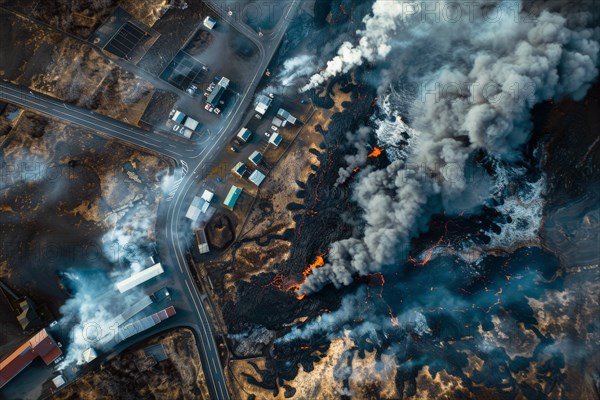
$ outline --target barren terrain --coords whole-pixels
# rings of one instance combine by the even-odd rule
[[[102,368],[89,373],[62,390],[51,398],[56,400],[117,398],[122,399],[170,399],[174,400],[185,399],[210,399],[196,344],[196,340],[190,330],[181,329],[161,334],[151,339],[136,344],[134,348],[126,351],[105,364]],[[159,360],[145,354],[144,348],[158,344],[163,346],[167,359]]]

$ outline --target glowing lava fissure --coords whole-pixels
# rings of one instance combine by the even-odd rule
[[[383,150],[384,149],[375,146],[374,148],[373,146],[373,150],[368,156],[368,158],[376,158],[378,157],[382,154]]]
[[[282,273],[278,273],[271,282],[263,286],[263,288],[270,287],[274,287],[282,291],[286,291],[287,292],[292,291],[297,293],[302,285],[310,274],[313,269],[323,267],[325,264],[325,253],[317,255],[314,262],[308,265],[308,266],[302,273],[303,279],[299,282],[294,279],[289,279],[284,278]],[[306,296],[305,294],[301,294],[296,296],[298,300],[302,300]]]

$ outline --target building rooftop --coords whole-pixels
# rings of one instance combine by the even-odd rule
[[[220,100],[226,89],[225,87],[218,85],[216,85],[212,92],[209,95],[206,102],[215,107],[219,105]]]
[[[230,82],[230,80],[229,79],[225,77],[221,77],[219,80],[218,85],[224,88],[227,88],[229,86]]]
[[[0,389],[32,362],[38,356],[43,360],[46,365],[49,365],[60,356],[62,352],[52,337],[48,333],[46,329],[42,329],[30,339],[18,348],[10,355],[0,362]]]
[[[121,341],[126,339],[150,328],[156,325],[162,321],[176,314],[176,309],[172,306],[170,306],[156,313],[151,315],[135,321],[129,324],[124,326],[118,331],[119,335],[119,338]]]
[[[97,354],[94,349],[90,347],[83,351],[82,355],[85,362],[88,363],[92,361],[97,358]]]
[[[153,266],[136,273],[125,279],[115,284],[116,287],[119,292],[123,293],[163,273],[164,271],[160,262]]]
[[[188,117],[185,122],[184,126],[188,128],[193,131],[198,127],[199,123],[198,121],[190,117]]]
[[[268,109],[272,102],[272,98],[269,97],[265,95],[260,95],[257,97],[255,111],[262,115],[264,115]]]
[[[292,124],[295,124],[296,122],[296,118],[292,116],[289,112],[282,108],[280,108],[277,113],[278,116],[282,118],[288,122]]]
[[[217,22],[216,20],[209,16],[208,16],[204,19],[203,24],[206,28],[207,28],[212,30],[215,26]]]
[[[178,133],[182,136],[188,139],[190,139],[192,135],[193,131],[190,129],[182,127],[179,131]]]
[[[238,162],[232,170],[232,172],[242,177],[247,170],[247,169],[246,165],[242,162]]]
[[[256,170],[250,175],[249,180],[252,182],[257,186],[261,186],[260,185],[265,178],[265,175],[261,172],[258,170]]]
[[[199,217],[201,213],[205,212],[208,207],[208,202],[199,196],[195,196],[192,201],[187,211],[185,217],[195,222]]]
[[[196,233],[197,238],[198,242],[198,247],[200,254],[204,254],[209,252],[210,250],[208,243],[208,241],[204,229],[199,229]]]
[[[202,195],[202,199],[206,200],[205,201],[210,203],[212,200],[214,196],[214,193],[208,190],[204,190],[203,194]]]
[[[238,199],[242,192],[242,189],[234,185],[232,185],[228,194],[224,202],[224,205],[230,209],[233,210],[234,207]]]
[[[58,375],[52,379],[52,381],[56,388],[60,388],[61,387],[66,383],[63,376],[62,375]]]
[[[247,128],[241,128],[237,135],[237,137],[245,142],[247,142],[251,136],[252,134],[252,132]]]
[[[278,147],[282,140],[282,136],[278,133],[276,132],[272,134],[269,140],[269,144],[272,144],[276,147]]]
[[[171,119],[177,123],[180,124],[185,120],[186,116],[186,115],[178,110],[176,110]]]
[[[40,318],[35,308],[35,304],[27,297],[23,297],[18,299],[15,303],[19,312],[17,319],[23,330],[41,327],[42,323]]]
[[[256,151],[255,151],[247,158],[255,165],[259,165],[263,158],[263,156],[260,152]]]

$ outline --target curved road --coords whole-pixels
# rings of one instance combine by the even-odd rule
[[[280,21],[268,43],[264,45],[260,42],[256,42],[258,35],[250,38],[258,45],[261,55],[261,62],[257,69],[253,78],[228,120],[217,134],[211,146],[206,147],[202,156],[189,165],[188,173],[179,186],[179,190],[170,204],[167,213],[167,239],[172,245],[171,249],[174,253],[175,261],[172,265],[176,265],[183,277],[189,297],[192,301],[202,328],[200,335],[202,346],[200,352],[206,376],[213,398],[222,399],[229,399],[222,366],[220,365],[219,354],[214,339],[212,328],[186,262],[185,254],[190,242],[180,234],[189,230],[189,223],[183,218],[192,198],[200,191],[199,176],[202,167],[213,160],[227,144],[244,116],[244,112],[250,103],[254,93],[270,61],[278,47],[289,24],[289,15],[299,5],[300,0],[293,0],[287,12]]]
[[[265,71],[280,43],[291,20],[290,15],[300,5],[300,0],[290,0],[289,6],[276,26],[268,35],[260,36],[246,25],[224,12],[214,0],[207,0],[208,4],[226,21],[250,39],[257,47],[261,56],[261,60],[250,83],[219,131],[212,136],[202,149],[192,148],[189,143],[183,143],[161,135],[143,130],[94,112],[67,104],[54,98],[5,82],[0,82],[0,99],[30,109],[70,122],[156,154],[169,157],[175,161],[182,171],[182,175],[170,196],[163,198],[159,207],[159,217],[157,221],[157,242],[164,265],[173,266],[173,275],[187,298],[191,310],[193,310],[195,331],[200,341],[198,346],[211,397],[215,399],[229,399],[225,378],[214,336],[213,329],[188,266],[185,255],[188,248],[191,231],[189,223],[185,219],[185,213],[192,199],[200,191],[201,169],[205,165],[212,162],[228,143],[235,132],[252,100],[255,91]]]

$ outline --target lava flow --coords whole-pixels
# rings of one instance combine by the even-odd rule
[[[301,285],[305,281],[312,270],[316,268],[323,267],[325,264],[324,258],[325,254],[320,254],[322,255],[317,255],[314,262],[310,264],[309,265],[303,272],[303,278],[302,283],[294,285],[294,286],[289,288],[288,290],[292,290],[292,289],[296,292],[298,291]],[[297,296],[297,300],[302,300],[305,296],[305,294],[302,294]]]
[[[368,158],[375,158],[379,157],[382,153],[383,149],[378,147],[373,147],[373,151],[368,155]]]
[[[303,279],[299,282],[292,279],[284,279],[282,274],[278,273],[271,282],[263,287],[274,287],[282,291],[293,291],[297,293],[301,286],[307,278],[313,269],[325,266],[325,262],[324,258],[325,254],[321,254],[316,256],[315,261],[308,266],[302,273]],[[297,296],[297,300],[301,300],[305,297],[305,293]]]
[[[431,259],[432,256],[435,249],[443,243],[444,239],[442,236],[431,248],[429,248],[425,257],[421,262],[417,261],[414,257],[410,256],[409,261],[413,262],[415,266],[419,266],[422,267],[426,265]]]

